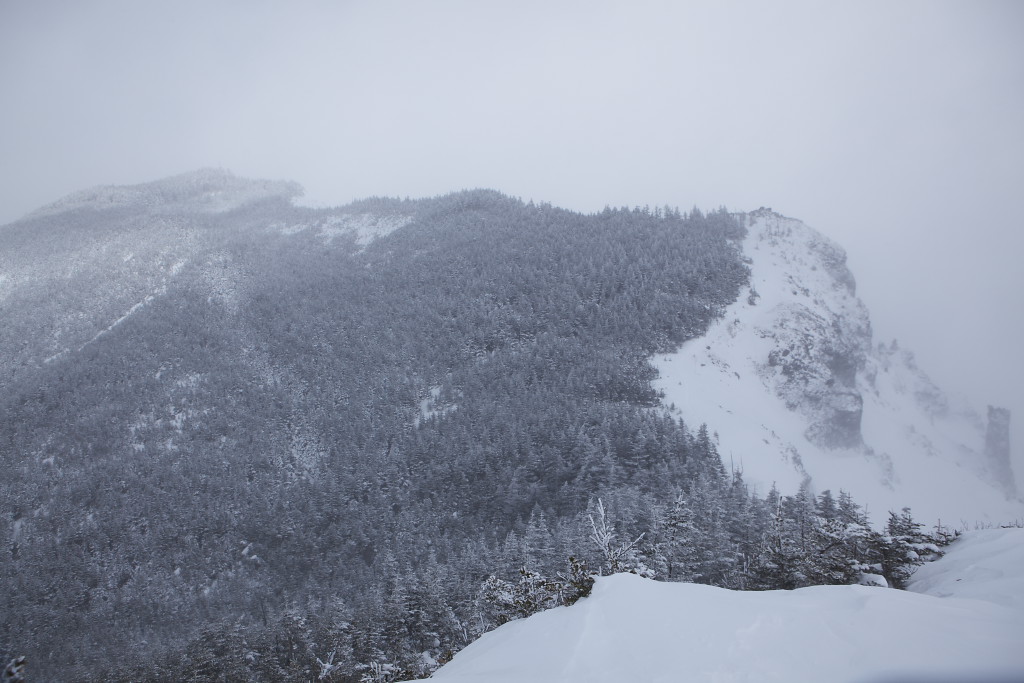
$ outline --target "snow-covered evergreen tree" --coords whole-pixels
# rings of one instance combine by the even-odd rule
[[[924,563],[941,557],[942,553],[936,538],[924,532],[922,524],[915,521],[909,508],[904,507],[899,514],[890,511],[885,534],[879,537],[881,548],[881,563],[884,575],[893,587],[904,588],[918,566]]]

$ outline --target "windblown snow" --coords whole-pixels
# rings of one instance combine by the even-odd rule
[[[333,216],[313,224],[298,224],[275,227],[287,236],[314,229],[317,235],[326,244],[330,244],[337,236],[351,236],[360,250],[365,249],[372,241],[386,236],[398,229],[407,225],[413,220],[411,216],[395,215],[381,215],[367,213],[345,214]]]
[[[775,483],[783,492],[795,490],[807,475],[816,491],[845,489],[867,509],[876,525],[885,523],[888,511],[910,506],[916,518],[930,526],[940,521],[952,528],[1024,520],[1024,502],[1009,495],[988,469],[984,453],[985,422],[977,412],[946,397],[916,365],[912,354],[893,344],[873,345],[868,311],[859,300],[841,248],[801,222],[764,210],[746,215],[748,233],[740,247],[751,268],[751,284],[701,338],[690,341],[674,353],[656,356],[654,363],[661,375],[654,385],[665,394],[662,402],[693,427],[705,422],[717,435],[719,450],[725,462],[743,470],[745,480],[764,492]]]
[[[431,677],[441,681],[601,683],[627,681],[666,682],[689,681],[819,683],[903,683],[925,681],[1024,681],[1024,613],[1019,602],[1006,604],[1005,594],[1024,595],[1024,528],[970,532],[950,547],[946,557],[920,570],[921,577],[912,587],[920,592],[861,586],[818,586],[789,591],[742,592],[695,584],[661,583],[624,573],[597,579],[592,595],[569,607],[556,608],[502,626],[467,647]]]
[[[1024,611],[1024,528],[983,530],[967,533],[948,548],[946,555],[941,560],[923,565],[916,571],[907,589],[935,596],[982,600]],[[1017,634],[1024,639],[1024,630]]]

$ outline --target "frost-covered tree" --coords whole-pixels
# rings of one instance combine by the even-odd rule
[[[543,577],[537,573],[521,567],[518,581],[514,583],[492,576],[485,581],[480,592],[479,601],[486,616],[496,624],[500,625],[512,620],[527,617],[537,612],[557,606],[561,603],[561,596],[564,586],[559,581]]]
[[[638,546],[646,534],[642,533],[632,541],[619,542],[613,521],[609,519],[602,501],[599,498],[593,506],[593,510],[588,516],[591,529],[590,539],[602,558],[602,573],[612,574],[622,572],[629,572],[653,578],[653,571],[642,561]]]
[[[656,552],[665,581],[697,581],[700,577],[699,567],[700,563],[700,536],[693,511],[690,506],[685,494],[680,493],[665,515]]]
[[[25,679],[26,657],[22,656],[13,659],[8,662],[4,669],[0,680],[4,683],[24,683]]]
[[[911,576],[921,564],[941,557],[943,553],[938,544],[938,539],[924,532],[923,525],[913,519],[910,508],[904,507],[899,514],[890,511],[885,534],[879,536],[882,571],[890,585],[897,588],[905,588]]]

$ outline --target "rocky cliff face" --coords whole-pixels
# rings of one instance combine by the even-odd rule
[[[871,345],[871,328],[867,311],[855,295],[855,280],[846,266],[846,256],[841,247],[795,221],[790,221],[768,211],[759,211],[747,217],[755,233],[748,243],[749,250],[765,256],[782,277],[777,281],[762,280],[762,307],[771,307],[770,314],[754,325],[754,333],[771,342],[772,347],[764,361],[759,364],[760,374],[789,409],[803,414],[809,422],[805,434],[810,442],[824,448],[852,448],[862,445],[861,425],[863,402],[856,385],[857,374],[863,370]]]
[[[721,454],[760,487],[792,488],[808,475],[817,490],[844,488],[866,503],[879,523],[887,512],[907,505],[930,523],[942,517],[947,523],[1014,520],[1024,509],[1014,491],[992,482],[1013,482],[1007,447],[1002,446],[1002,413],[991,418],[988,438],[984,420],[971,408],[947,397],[917,365],[912,354],[895,343],[874,345],[869,313],[856,295],[855,282],[842,247],[800,222],[764,209],[743,216],[749,233],[739,245],[751,269],[751,284],[703,338],[687,343],[676,353],[655,358],[665,402],[690,424],[707,423],[718,435]]]
[[[1010,462],[1010,413],[1008,409],[988,406],[986,438],[985,443],[985,451],[994,480],[1006,492],[1007,496],[1012,497],[1018,495]]]

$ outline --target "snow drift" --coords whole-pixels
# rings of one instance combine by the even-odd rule
[[[694,584],[660,583],[625,573],[597,579],[592,595],[570,607],[556,608],[500,627],[469,646],[432,676],[442,681],[536,682],[705,681],[728,682],[758,681],[813,682],[1003,681],[1024,680],[1024,652],[1020,648],[1024,627],[1024,609],[1003,604],[1006,594],[1023,596],[1024,529],[974,532],[952,546],[947,557],[922,570],[915,589],[963,598],[863,586],[818,586],[789,591],[741,592]]]
[[[1011,528],[977,531],[966,534],[955,542],[941,560],[920,566],[907,589],[939,597],[965,598],[983,600],[1024,611],[1024,529]],[[1024,643],[1024,632],[1018,633]]]

